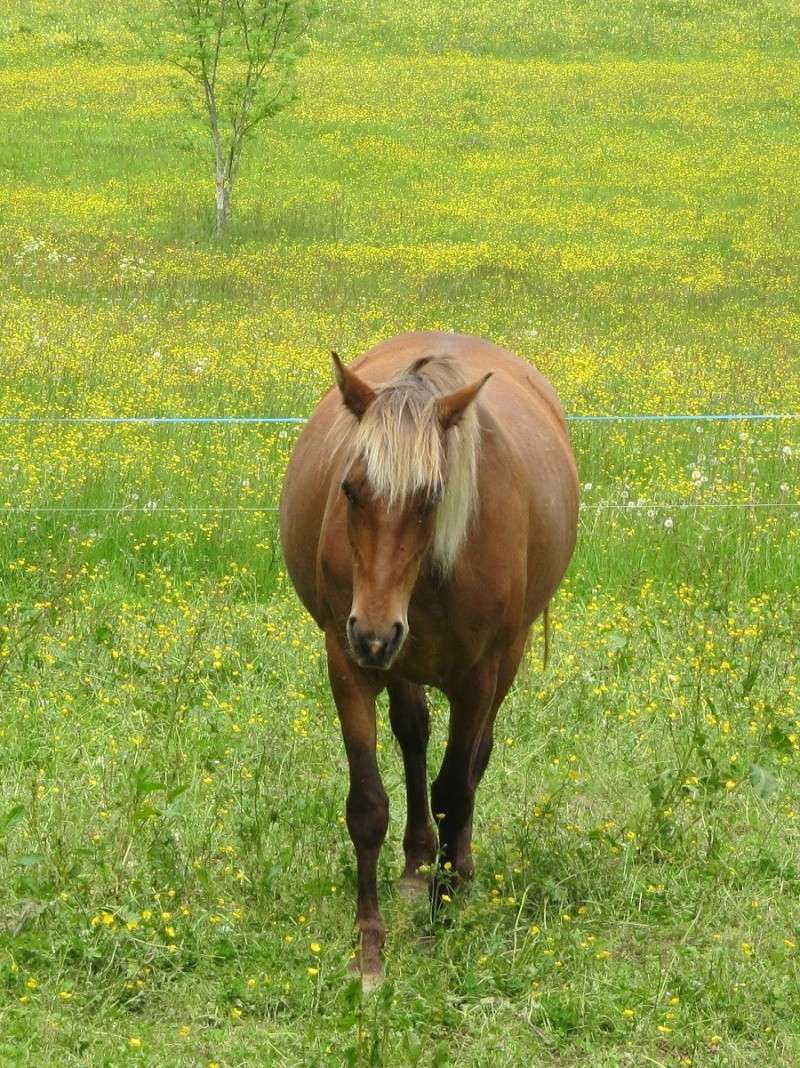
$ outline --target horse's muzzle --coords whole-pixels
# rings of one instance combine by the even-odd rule
[[[383,670],[388,669],[402,646],[408,633],[407,625],[400,621],[393,624],[388,630],[380,631],[363,628],[355,616],[351,615],[347,623],[347,635],[352,655],[358,664],[365,668]]]

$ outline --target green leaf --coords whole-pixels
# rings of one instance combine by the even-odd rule
[[[163,784],[153,779],[149,778],[150,773],[148,769],[144,768],[140,768],[136,774],[134,786],[137,799],[152,793],[163,789]]]
[[[443,1042],[439,1044],[434,1052],[431,1063],[431,1068],[447,1068],[450,1062],[449,1057],[449,1052],[447,1044]]]
[[[144,806],[135,810],[134,809],[133,817],[136,822],[151,822],[159,818],[160,814],[155,807]]]
[[[651,804],[654,808],[660,808],[672,784],[673,774],[671,770],[665,769],[651,783],[649,787],[649,793]]]
[[[416,1031],[410,1030],[403,1035],[402,1046],[404,1052],[407,1056],[408,1061],[413,1065],[417,1064],[422,1052],[422,1043],[420,1038]]]
[[[395,983],[391,980],[385,980],[381,986],[378,998],[378,1007],[380,1011],[389,1011],[395,992]]]
[[[25,867],[33,867],[41,864],[45,862],[46,858],[42,853],[31,853],[29,854],[24,854],[16,857],[15,862],[18,866]]]
[[[7,834],[24,818],[25,812],[25,807],[19,804],[12,807],[4,816],[0,817],[0,837]]]
[[[168,805],[172,805],[173,802],[185,793],[188,789],[188,784],[179,784],[168,791],[166,798]]]
[[[764,801],[768,801],[775,797],[778,791],[779,785],[777,780],[772,772],[762,766],[756,764],[752,764],[749,771],[749,780],[756,794]]]
[[[775,748],[784,753],[791,753],[793,749],[792,743],[787,732],[782,730],[776,723],[771,724],[767,737],[770,742]]]
[[[382,1068],[384,1061],[382,1050],[382,1045],[379,1039],[375,1038],[371,1047],[369,1063],[370,1068]]]
[[[359,975],[349,982],[343,993],[343,999],[345,1007],[352,1010],[362,1003],[362,983]]]

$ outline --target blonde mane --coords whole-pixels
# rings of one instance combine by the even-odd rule
[[[444,576],[451,572],[465,539],[478,502],[477,480],[480,431],[475,404],[469,405],[459,423],[445,430],[441,426],[435,402],[438,397],[451,393],[465,386],[466,381],[456,361],[450,356],[434,356],[418,360],[376,389],[376,396],[359,421],[344,405],[331,426],[331,439],[345,446],[347,465],[358,457],[365,463],[367,480],[373,492],[392,509],[419,492],[438,501],[432,553],[433,563]]]

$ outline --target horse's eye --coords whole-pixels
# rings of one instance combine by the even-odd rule
[[[437,502],[432,498],[426,498],[418,508],[418,514],[421,520],[430,516],[434,509]]]
[[[352,487],[347,480],[344,480],[341,485],[342,490],[351,504],[356,505],[358,501],[357,497]]]

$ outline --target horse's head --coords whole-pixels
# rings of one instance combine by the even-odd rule
[[[364,668],[389,669],[408,637],[408,607],[423,561],[432,549],[435,561],[438,549],[445,571],[452,563],[474,505],[477,422],[468,410],[489,376],[445,394],[419,373],[428,360],[419,360],[403,375],[377,392],[334,355],[334,371],[344,405],[359,422],[340,487],[347,507],[347,530],[352,556],[353,601],[346,628],[352,656]],[[448,449],[449,432],[469,416],[469,441]]]

